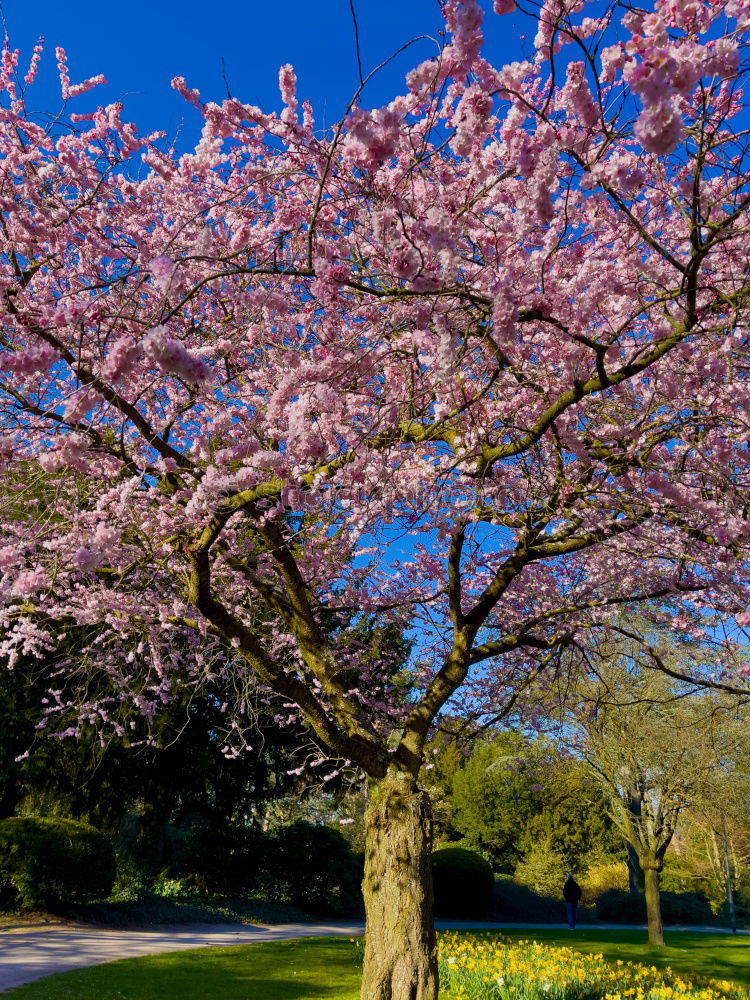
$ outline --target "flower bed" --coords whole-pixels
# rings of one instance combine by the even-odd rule
[[[439,948],[441,984],[445,1000],[750,1000],[748,992],[727,981],[692,982],[667,970],[658,970],[654,967],[622,961],[608,962],[600,954],[583,954],[566,947],[553,947],[530,941],[503,940],[496,932],[472,935],[449,933],[441,935]]]

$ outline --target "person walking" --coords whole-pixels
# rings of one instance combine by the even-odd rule
[[[570,929],[575,929],[577,906],[580,900],[582,893],[581,888],[575,880],[572,873],[568,873],[566,881],[563,887],[563,897],[565,901],[567,913],[568,925]]]

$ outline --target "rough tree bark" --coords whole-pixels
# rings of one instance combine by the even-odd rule
[[[430,859],[433,838],[431,805],[428,797],[411,774],[392,768],[383,779],[372,781],[367,816],[367,833],[363,891],[366,914],[365,952],[361,992],[361,1000],[436,1000],[438,991],[437,951],[432,912],[433,901]]]
[[[642,860],[641,865],[643,871],[648,929],[648,941],[650,945],[659,946],[664,946],[663,926],[661,911],[659,882],[660,866],[650,859]]]

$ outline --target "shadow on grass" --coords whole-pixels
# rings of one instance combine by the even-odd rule
[[[356,965],[353,945],[348,941],[325,939],[306,939],[220,948],[208,948],[129,959],[48,977],[4,994],[11,1000],[212,1000],[219,997],[223,1000],[357,1000],[359,989],[359,970]]]

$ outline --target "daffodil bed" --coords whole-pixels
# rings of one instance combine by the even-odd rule
[[[505,939],[495,932],[487,934],[460,934],[449,932],[440,937],[441,1000],[583,1000],[750,1000],[750,993],[733,983],[726,981],[692,981],[667,969],[620,960],[609,962],[600,954],[584,954],[567,947],[553,947],[534,941]]]

